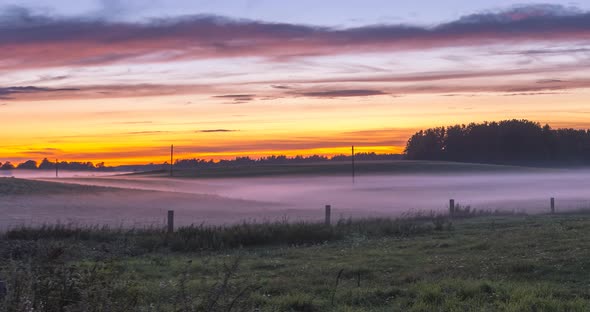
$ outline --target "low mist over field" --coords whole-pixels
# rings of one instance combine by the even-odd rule
[[[90,224],[103,224],[133,226],[160,225],[164,223],[165,214],[168,209],[176,210],[179,224],[224,224],[250,220],[318,220],[323,218],[323,205],[331,204],[335,217],[399,216],[405,213],[428,212],[446,212],[451,198],[461,205],[468,205],[476,209],[506,210],[531,213],[545,213],[549,211],[549,198],[555,196],[558,210],[570,210],[590,208],[590,170],[540,169],[511,169],[501,167],[497,172],[474,172],[456,174],[452,171],[436,173],[373,174],[357,176],[353,184],[352,177],[344,175],[305,175],[240,178],[172,178],[155,175],[133,175],[47,179],[51,183],[30,181],[15,188],[7,187],[19,179],[2,179],[3,216],[1,222],[3,227],[19,224],[34,224],[57,221]],[[53,182],[69,183],[52,192]],[[94,186],[80,189],[73,183]],[[21,191],[35,186],[35,192]],[[39,187],[35,183],[47,183]]]
[[[54,178],[56,174],[55,170],[32,170],[20,169],[18,170],[0,170],[0,177],[12,177],[24,179]],[[61,170],[59,173],[59,177],[63,178],[78,177],[85,177],[106,176],[113,175],[113,172],[86,171],[82,171]]]

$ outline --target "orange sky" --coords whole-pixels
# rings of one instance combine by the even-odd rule
[[[409,136],[419,129],[463,123],[512,119],[528,119],[558,127],[590,128],[590,83],[589,12],[559,5],[529,5],[522,7],[479,12],[430,25],[368,24],[363,27],[337,27],[290,24],[207,16],[167,17],[159,21],[147,20],[140,23],[105,18],[53,16],[25,10],[7,14],[0,29],[0,122],[0,162],[47,158],[74,161],[105,162],[109,165],[167,162],[170,143],[176,146],[177,158],[232,158],[238,156],[334,154],[347,153],[353,144],[359,152],[401,153]]]
[[[589,122],[586,100],[588,96],[588,90],[572,90],[567,93],[507,96],[500,94],[487,94],[449,96],[433,94],[394,97],[387,95],[341,99],[273,99],[252,101],[246,105],[224,104],[205,96],[195,95],[109,99],[77,99],[17,102],[2,107],[2,127],[11,131],[3,138],[0,159],[18,161],[28,159],[56,158],[72,161],[104,161],[110,165],[161,162],[168,160],[169,144],[175,144],[177,158],[228,158],[247,155],[255,157],[274,154],[299,155],[320,154],[329,155],[349,152],[350,145],[354,144],[359,152],[402,153],[407,138],[418,129],[434,126],[512,118],[525,118],[560,127],[587,127]],[[186,104],[189,99],[197,104]],[[553,103],[560,103],[558,109]]]

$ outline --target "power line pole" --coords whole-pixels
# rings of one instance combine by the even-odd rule
[[[174,149],[174,145],[171,145],[170,158],[170,177],[174,176],[173,175],[173,161]]]
[[[55,173],[57,179],[58,177],[58,160],[56,157],[55,168]]]
[[[352,147],[352,179],[353,185],[355,182],[355,155],[354,144]]]

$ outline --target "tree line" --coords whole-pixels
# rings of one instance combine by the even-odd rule
[[[330,157],[319,155],[289,157],[284,155],[272,156],[257,158],[258,159],[247,157],[237,157],[233,159],[221,160],[217,161],[193,158],[194,159],[182,159],[174,161],[174,168],[180,169],[207,168],[220,168],[244,165],[261,165],[284,164],[296,164],[322,162],[337,161],[351,161],[351,155],[337,155]],[[169,163],[165,162],[160,164],[128,165],[113,167],[106,166],[104,162],[94,164],[91,162],[69,162],[63,161],[58,163],[59,170],[68,170],[83,171],[87,170],[130,171],[142,171],[161,170],[169,168]],[[4,164],[0,163],[0,170],[24,169],[33,170],[39,169],[44,170],[54,170],[56,166],[55,162],[50,161],[46,158],[39,164],[33,160],[29,160],[14,166],[10,161],[5,162]],[[402,159],[402,155],[398,154],[377,154],[372,152],[370,153],[359,153],[355,154],[355,160],[393,160]]]
[[[28,160],[23,162],[16,165],[13,164],[9,161],[2,163],[0,161],[0,170],[7,170],[20,169],[35,170],[39,169],[44,170],[55,170],[56,166],[56,162],[49,161],[46,157],[39,164],[33,160]],[[57,167],[61,170],[73,170],[77,171],[94,170],[100,170],[107,169],[104,162],[94,164],[91,162],[71,162],[63,161],[57,163]]]
[[[247,157],[237,157],[233,159],[225,160],[220,160],[216,162],[212,160],[196,159],[184,159],[175,161],[174,168],[218,168],[229,167],[239,165],[262,165],[285,164],[299,164],[325,162],[338,161],[350,161],[353,157],[350,155],[337,155],[330,157],[321,155],[299,156],[289,157],[284,155],[272,156],[257,158],[258,159]],[[377,154],[373,152],[369,153],[355,153],[355,160],[396,160],[404,158],[399,154]]]
[[[408,140],[405,150],[405,158],[412,160],[439,160],[465,162],[508,164],[547,163],[582,164],[590,163],[590,130],[564,129],[553,129],[549,126],[527,120],[518,120],[514,119],[495,122],[471,123],[467,125],[458,125],[432,128],[418,131]]]

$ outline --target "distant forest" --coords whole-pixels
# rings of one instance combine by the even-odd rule
[[[548,125],[542,126],[538,123],[526,120],[507,120],[498,122],[472,123],[468,125],[460,125],[432,128],[415,133],[408,141],[405,151],[405,158],[412,160],[442,160],[449,161],[506,164],[541,164],[545,163],[584,164],[590,163],[590,130],[562,129],[553,129]]]
[[[52,162],[45,158],[39,164],[33,160],[28,160],[17,165],[12,164],[10,161],[3,163],[0,162],[0,170],[24,169],[33,170],[39,169],[44,170],[55,170],[56,166],[56,162]],[[109,167],[106,167],[104,162],[94,164],[91,162],[71,162],[63,161],[58,163],[58,168],[61,170],[74,170],[78,171],[91,170],[102,170],[113,169]]]
[[[351,161],[351,155],[338,155],[330,157],[318,155],[290,157],[283,155],[271,156],[258,158],[242,157],[237,157],[233,159],[216,161],[212,160],[198,159],[197,158],[176,160],[174,164],[174,169],[188,169],[211,168],[226,168],[240,166],[265,165],[296,164],[302,164],[341,161]],[[373,152],[371,153],[361,153],[355,154],[355,159],[360,161],[369,160],[375,161],[378,160],[399,160],[403,159],[403,154],[377,154]],[[124,166],[118,167],[119,170],[132,171],[169,169],[169,163],[165,163],[161,165],[154,164],[135,166]]]
[[[248,157],[239,157],[229,160],[222,160],[218,161],[201,159],[186,159],[176,160],[174,164],[174,168],[181,169],[204,168],[218,168],[247,165],[295,164],[338,161],[351,161],[351,155],[338,155],[331,157],[317,155],[288,157],[283,155],[278,156],[271,156],[255,159]],[[110,171],[146,171],[168,169],[170,164],[167,162],[160,164],[128,165],[113,167],[108,167],[102,162],[98,164],[94,164],[91,162],[69,162],[63,161],[58,163],[59,170],[70,170],[83,171],[87,170]],[[39,169],[44,170],[55,170],[56,164],[46,158],[39,164],[33,160],[29,160],[14,166],[11,162],[0,163],[0,170],[24,169],[33,170]],[[355,153],[355,159],[360,161],[367,160],[398,160],[404,157],[400,154]]]
[[[220,160],[218,163],[211,160],[208,161],[200,159],[190,159],[180,160],[175,162],[175,168],[217,167],[224,167],[237,165],[276,164],[292,164],[313,163],[335,161],[351,161],[351,155],[338,155],[331,157],[317,155],[307,156],[301,156],[289,157],[283,155],[279,156],[271,156],[255,159],[248,157],[238,157],[232,160]],[[355,160],[363,161],[364,160],[398,160],[403,158],[403,155],[399,154],[378,154],[374,153],[355,153]]]

